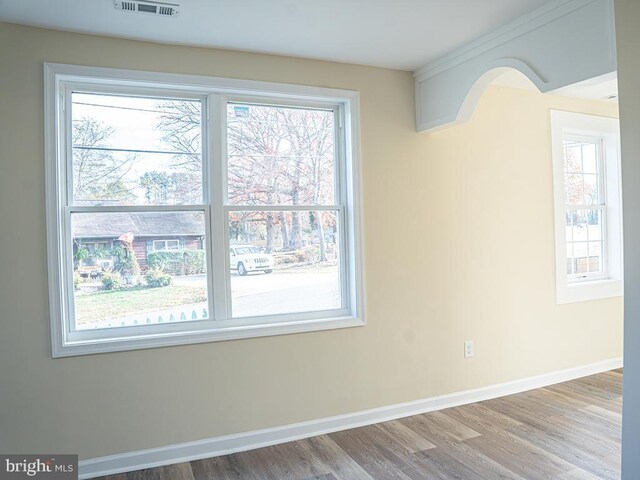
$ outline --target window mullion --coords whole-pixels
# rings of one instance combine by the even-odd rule
[[[213,294],[212,312],[214,320],[225,320],[230,317],[230,306],[229,261],[227,257],[227,221],[224,208],[226,193],[224,167],[226,148],[226,133],[225,108],[226,102],[221,95],[213,94],[208,97],[208,125],[207,157],[209,161],[209,175],[211,214],[211,224],[208,230],[208,237],[211,254],[210,271],[208,277],[209,287]]]
[[[301,211],[335,211],[340,210],[343,208],[341,204],[327,205],[297,205],[281,204],[277,205],[273,204],[267,205],[259,204],[261,205],[241,204],[239,205],[225,205],[224,208],[225,212],[242,212],[246,211],[259,212],[278,212]]]

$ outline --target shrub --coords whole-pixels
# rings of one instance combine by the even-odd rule
[[[104,271],[101,279],[104,290],[112,290],[120,288],[122,285],[122,277],[119,272],[109,271]]]
[[[131,245],[123,242],[123,245],[115,247],[112,252],[115,258],[114,263],[114,270],[124,276],[136,276],[140,274],[140,268],[134,251]]]
[[[155,268],[148,270],[144,277],[146,282],[148,286],[154,288],[167,286],[172,284],[173,280],[171,276],[160,269]]]
[[[185,274],[189,275],[196,274],[200,274],[205,272],[205,255],[204,250],[184,250]]]
[[[147,264],[150,269],[159,269],[167,273],[174,275],[188,275],[204,273],[205,269],[204,260],[205,262],[205,254],[204,250],[198,250],[187,249],[183,250],[155,251],[147,253]]]
[[[290,266],[296,263],[296,260],[293,254],[289,253],[277,253],[273,254],[275,266]]]
[[[306,263],[312,264],[319,263],[321,255],[320,252],[320,247],[317,245],[309,245],[303,248],[303,256]]]
[[[81,277],[78,271],[77,270],[73,272],[73,280],[74,290],[78,290],[79,289],[79,285],[81,281]]]

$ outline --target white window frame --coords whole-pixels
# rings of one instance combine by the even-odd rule
[[[361,190],[359,93],[354,91],[243,80],[44,63],[45,93],[45,152],[47,237],[52,357],[58,357],[217,341],[361,326],[365,325]],[[102,91],[170,94],[202,99],[204,108],[203,147],[204,205],[146,207],[150,210],[200,210],[205,212],[206,224],[209,306],[210,320],[79,331],[73,329],[73,271],[70,250],[70,212],[92,211],[92,207],[73,206],[68,196],[69,164],[70,97],[74,86]],[[244,318],[231,318],[231,297],[228,250],[229,246],[227,212],[236,208],[226,204],[224,181],[226,161],[226,103],[232,101],[330,108],[335,112],[337,137],[336,170],[339,185],[336,209],[342,218],[341,249],[342,308],[335,310]],[[145,211],[143,206],[114,208],[119,211]]]
[[[551,110],[551,136],[554,194],[556,271],[556,302],[562,304],[612,297],[623,296],[621,178],[619,127],[618,119],[577,113]],[[603,209],[604,246],[603,250],[604,273],[584,276],[579,278],[567,274],[566,227],[566,216],[564,166],[564,143],[566,139],[597,141],[601,146],[601,169],[602,175],[600,189],[604,196],[604,204],[593,209]]]

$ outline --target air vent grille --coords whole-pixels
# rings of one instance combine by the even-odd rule
[[[179,12],[179,5],[159,2],[149,1],[127,0],[114,0],[114,5],[116,9],[129,12],[135,12],[146,13],[165,16],[176,16]]]

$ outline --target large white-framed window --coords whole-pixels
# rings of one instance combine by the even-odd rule
[[[45,63],[45,150],[50,310],[53,357],[67,356],[365,325],[361,221],[359,138],[359,94],[352,91],[238,80]],[[87,241],[104,247],[91,254],[110,259],[82,276],[78,267],[85,263]]]
[[[556,289],[557,303],[568,303],[622,295],[622,234],[619,123],[618,119],[561,111],[551,111],[552,145],[556,249]]]

